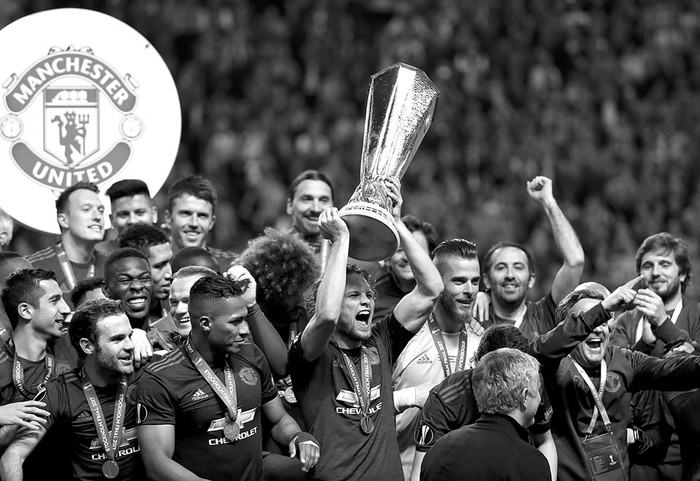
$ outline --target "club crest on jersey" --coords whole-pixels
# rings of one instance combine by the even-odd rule
[[[614,393],[618,391],[622,385],[622,378],[618,373],[614,372],[608,372],[606,380],[605,387],[608,392]]]
[[[248,367],[243,367],[238,373],[241,380],[247,384],[251,386],[255,386],[258,380],[258,376],[256,372],[252,368]]]
[[[99,57],[88,46],[78,50],[71,45],[64,50],[53,47],[46,56],[37,60],[19,76],[13,73],[2,85],[4,89],[3,100],[8,113],[0,121],[0,137],[10,142],[10,156],[21,172],[37,183],[56,191],[61,191],[80,181],[103,183],[118,174],[132,157],[135,141],[143,134],[144,124],[135,113],[139,101],[135,91],[139,84],[127,73],[123,75]]]

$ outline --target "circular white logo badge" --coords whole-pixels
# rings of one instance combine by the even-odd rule
[[[0,157],[3,166],[0,178],[0,205],[17,220],[40,231],[59,233],[54,202],[61,191],[80,181],[95,182],[103,191],[116,181],[127,178],[144,180],[153,196],[162,187],[175,160],[181,134],[181,113],[176,87],[167,66],[153,46],[133,28],[110,16],[90,10],[67,8],[40,12],[20,19],[0,30],[0,44],[7,47],[0,50],[0,92],[3,100],[0,109]],[[110,202],[103,197],[107,209]]]

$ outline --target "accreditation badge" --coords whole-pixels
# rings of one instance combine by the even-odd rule
[[[583,442],[583,446],[586,457],[587,467],[593,481],[628,481],[628,477],[627,468],[624,466],[620,452],[612,432],[609,431],[604,434],[585,438]]]

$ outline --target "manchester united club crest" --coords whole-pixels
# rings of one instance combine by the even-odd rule
[[[10,156],[20,170],[33,181],[50,188],[62,190],[77,182],[84,181],[102,183],[117,175],[131,158],[135,143],[145,127],[135,112],[138,98],[136,94],[137,83],[128,72],[123,76],[87,47],[77,50],[71,45],[64,50],[52,49],[47,56],[34,61],[21,76],[13,75],[5,82],[4,102],[9,114],[0,119],[0,135],[11,143]],[[42,117],[41,130],[33,129],[34,135],[24,128],[25,123],[34,123],[38,117]]]
[[[252,368],[248,367],[243,367],[238,373],[241,380],[247,384],[252,386],[256,385],[258,380],[258,376],[256,372]]]
[[[85,9],[64,8],[44,11],[21,18],[0,30],[0,43],[8,48],[0,50],[0,158],[3,174],[0,178],[0,205],[17,220],[40,231],[57,233],[55,214],[50,207],[62,190],[82,181],[95,183],[103,191],[119,179],[136,178],[144,180],[153,194],[163,185],[174,162],[180,139],[181,115],[177,90],[166,64],[148,40],[128,25],[108,15]],[[27,209],[28,202],[39,208]]]
[[[49,88],[44,91],[44,151],[50,154],[57,160],[68,167],[78,165],[95,153],[99,150],[99,119],[99,91],[95,88]]]
[[[619,390],[622,385],[622,378],[618,373],[614,372],[608,372],[606,380],[605,387],[608,392],[615,393]]]

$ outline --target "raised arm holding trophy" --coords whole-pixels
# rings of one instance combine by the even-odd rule
[[[392,203],[382,179],[388,177],[402,179],[433,119],[439,92],[433,83],[423,71],[407,64],[397,63],[371,76],[366,113],[359,184],[347,204],[338,212],[350,230],[349,257],[364,261],[378,261],[389,257],[398,249],[399,237],[392,220]]]

